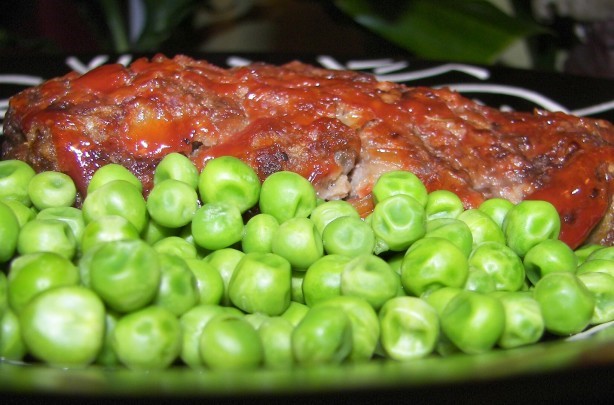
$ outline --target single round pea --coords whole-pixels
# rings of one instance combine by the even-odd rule
[[[136,229],[139,234],[145,229],[148,219],[147,205],[141,191],[130,182],[123,180],[114,180],[103,185],[88,194],[83,201],[82,210],[83,216],[86,224],[96,219],[109,215],[117,215],[126,218]]]
[[[220,202],[233,204],[243,213],[257,204],[260,196],[261,182],[256,172],[247,164],[235,157],[229,156],[222,156],[208,161],[200,174],[198,186],[199,193],[204,203]]]
[[[503,332],[505,324],[505,314],[503,305],[496,297],[471,291],[461,291],[453,297],[445,307],[441,315],[441,327],[444,334],[449,338],[451,342],[463,352],[471,354],[483,353],[493,348],[500,338]]]
[[[354,362],[366,361],[371,359],[376,350],[380,335],[380,325],[377,314],[373,307],[365,299],[354,296],[337,296],[317,304],[312,308],[321,307],[330,308],[335,310],[344,312],[348,317],[351,325],[351,350],[347,359]]]
[[[473,246],[473,240],[472,231],[466,223],[458,219],[452,218],[435,218],[426,222],[426,232],[425,237],[440,237],[448,240],[454,244],[468,257],[472,250]]]
[[[206,304],[201,304],[195,306],[183,314],[179,318],[182,334],[182,345],[180,357],[184,363],[193,368],[200,368],[204,366],[200,353],[200,337],[204,328],[208,322],[216,316],[222,314],[231,314],[237,316],[242,316],[241,311],[233,307],[223,307],[218,305]]]
[[[478,208],[482,212],[486,214],[500,227],[502,227],[503,222],[506,216],[509,211],[514,205],[512,202],[506,199],[497,197],[494,197],[483,201]]]
[[[522,288],[525,280],[525,268],[521,259],[513,250],[502,243],[496,242],[484,242],[476,247],[469,257],[468,262],[470,269],[479,269],[483,271],[493,280],[495,289],[505,291],[517,291]]]
[[[42,210],[36,215],[36,219],[56,219],[65,222],[71,229],[77,243],[78,250],[81,246],[83,234],[85,227],[85,222],[81,210],[74,207],[50,207]]]
[[[375,204],[393,195],[400,194],[405,194],[417,200],[422,206],[426,205],[428,198],[428,193],[424,184],[413,172],[399,170],[384,173],[378,178],[373,187],[372,192]]]
[[[465,284],[464,289],[481,293],[488,293],[496,291],[495,282],[494,278],[488,273],[484,270],[480,268],[469,267],[468,275]]]
[[[595,306],[593,315],[589,323],[593,325],[609,322],[614,320],[614,277],[607,273],[599,272],[589,272],[577,275],[579,279],[593,295],[595,299]]]
[[[351,258],[346,256],[338,255],[325,255],[313,263],[306,271],[302,286],[304,299],[306,304],[311,307],[317,303],[332,297],[341,295],[341,275],[346,265],[350,262]]]
[[[97,169],[94,173],[87,187],[87,193],[88,195],[110,182],[118,180],[123,180],[133,185],[141,194],[143,190],[142,182],[129,170],[125,167],[116,163],[109,163]]]
[[[508,213],[503,224],[503,229],[508,246],[514,250],[519,256],[524,257],[530,248],[547,239],[555,239],[559,237],[561,223],[559,215],[554,206],[549,202],[538,200],[524,200],[513,207]]]
[[[8,283],[7,296],[9,305],[16,314],[20,314],[26,305],[36,296],[46,290],[62,286],[68,286],[77,285],[80,279],[78,270],[74,264],[67,258],[56,253],[48,252],[38,252],[20,256],[14,259],[11,264],[7,278]]]
[[[81,242],[81,248],[82,252],[86,252],[101,243],[120,240],[132,240],[139,239],[139,233],[132,223],[123,217],[115,215],[108,215],[94,219],[86,225],[83,231]]]
[[[341,274],[341,282],[340,286],[341,294],[345,296],[356,296],[364,299],[378,311],[386,301],[396,296],[400,285],[400,278],[398,274],[393,271],[385,260],[377,256],[370,254],[363,254],[356,257],[346,264]]]
[[[496,242],[504,244],[506,241],[505,236],[500,226],[495,223],[488,215],[481,211],[476,209],[469,209],[460,213],[456,218],[466,223],[470,230],[472,235],[473,243],[474,248],[485,242]]]
[[[289,321],[281,317],[270,317],[262,322],[258,330],[258,334],[262,342],[263,348],[264,365],[268,368],[276,369],[283,368],[288,368],[292,366],[294,362],[292,347],[292,335],[294,327]]]
[[[221,304],[227,306],[231,304],[228,294],[228,286],[237,265],[246,253],[239,250],[231,248],[226,248],[224,249],[216,250],[210,253],[203,258],[204,262],[212,266],[220,275],[224,283],[224,294],[222,298]]]
[[[567,272],[555,272],[544,275],[536,284],[534,290],[534,297],[540,305],[545,324],[546,330],[557,335],[569,335],[580,332],[589,325],[593,315],[595,306],[595,299],[589,290],[575,274]]]
[[[440,288],[445,286],[462,288],[465,284],[468,273],[468,262],[463,252],[451,242],[445,239],[432,237],[434,238],[423,238],[412,245],[408,250],[401,265],[401,280],[405,291],[418,297],[429,290]]]
[[[339,254],[351,257],[372,252],[375,247],[375,235],[371,226],[363,221],[362,219],[349,216],[346,216],[337,218],[329,223],[325,228],[322,234],[322,241],[324,249],[327,254]]]
[[[221,202],[211,202],[205,204],[197,210],[192,219],[191,230],[195,243],[201,247],[210,250],[216,250],[230,247],[241,240],[244,226],[242,216],[237,206],[229,203]]]
[[[196,246],[180,236],[168,236],[157,241],[152,246],[156,252],[174,255],[186,260],[191,259],[197,259],[198,254]]]
[[[424,236],[426,229],[426,220],[424,207],[418,201],[413,198],[403,194],[396,194],[378,203],[374,208],[370,222],[377,240],[374,252],[378,254],[386,250],[399,251],[403,251],[409,247],[414,242]]]
[[[607,247],[603,247],[599,249],[595,249],[587,258],[587,260],[604,259],[614,261],[614,246],[609,246]]]
[[[151,190],[146,201],[147,210],[151,218],[159,224],[169,228],[180,228],[190,223],[196,211],[199,207],[199,202],[197,193],[190,185],[181,181],[172,179],[157,183]]]
[[[33,205],[40,210],[51,207],[69,207],[73,205],[76,199],[77,192],[75,184],[71,177],[64,173],[53,171],[43,171],[32,177],[28,185],[28,195]]]
[[[119,319],[113,332],[112,341],[112,346],[120,362],[130,369],[139,370],[157,370],[164,369],[171,365],[179,356],[182,346],[181,326],[177,317],[167,309],[159,306],[149,306],[127,314]]]
[[[294,326],[298,324],[309,310],[308,306],[304,304],[292,301],[291,301],[289,307],[279,316],[287,320]]]
[[[505,314],[505,324],[502,335],[497,342],[498,346],[506,349],[518,347],[536,343],[541,339],[545,330],[545,325],[539,304],[533,297],[531,293],[518,291],[513,292],[507,291],[499,291],[491,294],[501,301]]]
[[[314,222],[319,233],[322,234],[326,226],[332,221],[337,218],[347,216],[355,218],[361,218],[355,207],[350,203],[344,200],[329,200],[331,201],[326,201],[316,206],[312,211],[309,218]]]
[[[75,255],[77,250],[77,241],[69,225],[65,222],[55,219],[34,219],[23,226],[19,234],[17,244],[17,251],[22,255],[39,252],[54,252],[71,260]]]
[[[201,304],[212,304],[219,305],[221,302],[224,295],[224,282],[219,272],[211,265],[199,259],[185,259],[186,263],[194,275],[196,279],[197,286],[199,294],[199,298],[198,302]]]
[[[272,243],[272,252],[284,258],[289,261],[293,268],[305,270],[313,263],[324,255],[322,239],[314,224],[309,218],[299,217],[289,219],[281,224],[273,236]]]
[[[176,316],[180,316],[198,303],[199,295],[196,278],[185,261],[177,256],[162,253],[158,255],[159,266],[161,276],[157,293],[153,301],[153,304],[167,309]]]
[[[17,218],[11,209],[0,200],[0,239],[3,243],[0,243],[0,264],[9,261],[14,255],[17,248],[18,241],[20,230],[20,225]]]
[[[568,272],[575,273],[577,266],[577,258],[572,249],[565,243],[557,239],[548,239],[538,243],[527,251],[523,260],[526,271],[527,278],[534,284],[545,275],[554,272]]]
[[[32,299],[23,309],[19,316],[22,337],[29,353],[36,358],[53,366],[68,367],[81,367],[91,364],[96,358],[103,344],[105,324],[105,311],[104,304],[96,294],[85,287],[72,285],[57,287],[44,291]]]
[[[295,361],[299,364],[308,366],[340,363],[348,357],[352,349],[352,325],[347,315],[336,308],[317,305],[311,308],[301,321],[294,329],[291,336],[292,351]]]
[[[21,328],[18,317],[13,310],[9,309],[0,314],[0,359],[16,361],[21,361],[27,353],[27,349],[21,335]]]
[[[196,191],[198,186],[199,176],[198,170],[192,161],[186,156],[177,152],[173,152],[164,156],[155,168],[153,180],[154,184],[155,185],[165,180],[170,179],[180,181],[187,184]]]
[[[245,253],[257,252],[264,253],[268,253],[272,252],[272,241],[275,233],[279,227],[279,223],[275,217],[269,214],[259,213],[249,219],[245,225],[243,236],[241,241],[242,249]]]
[[[250,313],[260,312],[272,316],[282,314],[289,306],[291,294],[291,270],[290,263],[281,256],[271,253],[248,253],[238,262],[230,280],[228,287],[229,298],[234,305],[245,312]]]
[[[262,364],[264,355],[261,341],[257,331],[244,319],[240,316],[228,314],[220,314],[209,321],[204,327],[200,337],[199,345],[201,358],[205,366],[213,370],[246,370],[256,368]]]
[[[291,218],[300,217],[304,218],[309,216],[317,204],[317,198],[315,190],[313,186],[308,180],[296,173],[288,171],[280,171],[272,174],[263,181],[260,194],[259,207],[261,212],[272,215],[277,219],[280,224]]]
[[[379,313],[381,328],[381,335],[380,339],[383,350],[389,358],[402,361],[425,357],[434,351],[438,341],[439,331],[439,320],[436,310],[425,301],[416,297],[396,297],[386,302],[382,307]]]
[[[18,201],[29,207],[32,205],[28,192],[28,187],[30,180],[34,177],[36,173],[32,167],[27,163],[23,161],[15,159],[0,161],[0,200],[9,199],[13,199]]]
[[[95,291],[110,309],[122,313],[135,311],[144,307],[152,302],[157,293],[161,279],[161,272],[158,257],[154,249],[142,240],[130,240],[108,242],[97,249],[89,261],[90,288]]]
[[[447,190],[435,190],[428,194],[427,202],[425,208],[426,218],[430,220],[437,218],[456,218],[464,209],[463,203],[455,193]]]
[[[0,203],[2,203],[11,209],[17,220],[20,228],[26,223],[33,219],[37,216],[38,212],[36,208],[31,206],[27,206],[21,202],[17,200],[11,199],[1,199]],[[5,222],[0,220],[0,223]]]

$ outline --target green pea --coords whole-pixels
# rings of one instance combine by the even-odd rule
[[[536,343],[542,338],[545,329],[545,325],[538,302],[535,300],[530,292],[520,292],[500,291],[493,293],[493,296],[500,300],[503,306],[505,314],[505,325],[501,336],[498,341],[498,346],[507,349],[523,346]]]
[[[505,236],[500,226],[495,223],[489,216],[480,210],[473,209],[469,209],[460,213],[457,217],[457,219],[465,222],[471,231],[474,248],[485,242],[496,242],[504,244],[506,241]]]
[[[454,287],[443,287],[438,289],[429,291],[421,296],[422,299],[426,301],[429,305],[435,309],[439,318],[440,318],[446,306],[462,289]],[[437,343],[436,342],[435,350],[439,355],[446,356],[460,351],[450,340],[445,334],[440,331]]]
[[[152,247],[140,240],[129,240],[108,242],[95,251],[89,261],[89,284],[92,290],[96,292],[109,308],[120,313],[131,312],[142,308],[151,303],[157,294],[161,278],[161,274],[158,256]]]
[[[593,314],[589,323],[593,325],[609,322],[614,320],[614,277],[607,273],[599,272],[589,272],[577,275],[579,279],[593,295],[595,299],[595,306]]]
[[[291,286],[291,301],[292,301],[304,304],[305,303],[303,291],[302,286],[305,274],[305,270],[296,270],[292,269]]]
[[[590,255],[596,251],[604,248],[604,246],[597,244],[590,243],[577,248],[574,252],[578,260],[578,265],[580,265],[585,262]]]
[[[87,187],[87,193],[88,195],[105,185],[113,181],[120,180],[125,181],[133,185],[141,194],[143,190],[142,182],[129,170],[125,167],[119,164],[113,163],[109,163],[97,169],[94,173]]]
[[[427,202],[425,208],[426,218],[430,220],[437,218],[456,218],[464,209],[463,203],[455,193],[447,190],[435,190],[428,194]]]
[[[468,262],[470,269],[478,269],[483,271],[493,280],[495,290],[506,291],[517,291],[522,288],[525,280],[525,268],[522,261],[515,252],[504,244],[496,242],[484,242],[476,247],[469,257]]]
[[[289,219],[281,224],[273,236],[272,243],[272,252],[286,259],[295,269],[307,269],[310,265],[323,256],[324,252],[323,248],[322,239],[314,224],[309,218],[298,217]]]
[[[36,174],[30,181],[28,185],[28,194],[33,205],[40,210],[51,207],[71,207],[76,201],[77,192],[75,184],[71,177],[64,173],[53,171],[45,171]]]
[[[598,259],[593,259],[591,260],[586,260],[584,263],[577,267],[576,272],[577,275],[594,272],[599,272],[606,273],[613,277],[614,277],[614,260]]]
[[[536,284],[540,278],[547,274],[554,272],[568,272],[575,273],[577,266],[577,258],[572,249],[565,243],[557,239],[548,239],[538,243],[527,251],[523,261],[526,270],[526,274],[531,283]]]
[[[441,315],[441,327],[443,332],[455,346],[465,353],[474,354],[486,352],[494,347],[499,340],[503,332],[505,324],[505,314],[503,305],[496,297],[471,291],[461,291],[453,297],[445,307]]]
[[[554,206],[549,202],[538,200],[525,200],[514,206],[508,213],[503,224],[503,230],[509,247],[513,249],[519,256],[524,257],[530,248],[547,239],[555,239],[559,237],[561,223],[559,215]]]
[[[162,182],[157,183],[151,190],[146,202],[147,210],[151,218],[159,224],[169,228],[180,228],[190,223],[196,211],[199,207],[199,202],[197,193],[190,185],[181,181],[172,179],[169,179]]]
[[[55,219],[34,219],[23,226],[19,234],[17,242],[17,252],[22,255],[39,252],[53,252],[70,259],[74,257],[77,251],[77,241],[70,227],[66,222]]]
[[[15,253],[19,237],[20,227],[18,220],[11,209],[0,200],[0,239],[2,242],[0,245],[0,264],[9,261]]]
[[[101,217],[111,215],[116,215],[121,216],[128,220],[136,229],[139,234],[145,229],[148,219],[148,215],[146,203],[141,191],[130,182],[123,180],[115,180],[104,184],[87,195],[83,202],[82,209],[83,216],[86,224]]]
[[[614,261],[614,246],[609,246],[607,247],[603,247],[599,249],[595,249],[587,258],[587,260],[604,259]]]
[[[478,209],[486,214],[500,227],[501,227],[508,212],[513,208],[514,204],[510,201],[506,199],[495,197],[486,200],[481,203]]]
[[[536,284],[534,290],[534,296],[540,306],[547,331],[557,335],[568,335],[580,332],[588,326],[593,316],[595,305],[595,299],[590,291],[575,274],[566,272],[555,272],[544,275]]]
[[[389,358],[402,361],[425,357],[434,351],[438,341],[439,331],[439,320],[436,310],[425,301],[416,297],[395,297],[383,305],[379,313],[381,328],[381,344],[384,351]]]
[[[220,202],[233,204],[238,208],[240,212],[244,212],[256,205],[259,199],[261,186],[260,180],[256,172],[248,165],[236,157],[228,156],[223,156],[208,161],[200,174],[198,187],[201,198],[205,203],[216,202]]]
[[[176,256],[186,260],[191,259],[197,259],[198,254],[196,246],[180,236],[169,236],[161,239],[153,244],[152,246],[156,252],[168,254]]]
[[[282,314],[289,306],[291,294],[291,270],[290,263],[281,256],[271,253],[247,253],[238,263],[233,273],[228,286],[229,297],[232,303],[240,309],[248,313],[261,312],[268,315],[273,316]]]
[[[27,349],[23,341],[21,334],[21,327],[19,323],[19,319],[13,310],[8,309],[0,313],[0,359],[16,361],[21,361],[27,353]]]
[[[139,233],[132,223],[123,217],[115,215],[109,215],[97,218],[88,223],[84,228],[81,241],[81,248],[82,252],[86,252],[101,243],[122,240],[135,240],[140,238]]]
[[[191,230],[195,243],[201,247],[210,250],[216,250],[230,247],[242,239],[244,225],[241,213],[236,205],[222,202],[211,202],[204,205],[198,209],[193,217],[191,225]]]
[[[263,363],[264,352],[258,332],[243,318],[235,315],[221,314],[210,320],[205,326],[201,334],[199,343],[201,359],[206,366],[213,370],[245,370],[257,368]]]
[[[317,198],[315,190],[313,186],[308,180],[296,173],[288,171],[279,171],[266,178],[262,184],[259,203],[260,212],[272,215],[277,219],[280,224],[291,218],[300,217],[308,217],[316,206],[317,202]]]
[[[243,319],[247,321],[255,330],[259,330],[258,329],[264,321],[270,319],[271,317],[265,314],[257,312],[258,313],[248,313],[243,316]]]
[[[198,259],[185,259],[186,263],[194,275],[196,281],[199,294],[199,298],[198,302],[201,304],[212,304],[219,305],[221,302],[224,295],[224,282],[219,272],[210,264]]]
[[[20,228],[26,223],[33,219],[38,215],[38,211],[35,207],[27,206],[21,202],[17,200],[9,199],[4,199],[0,201],[0,202],[10,208],[15,216],[18,222]],[[3,222],[5,221],[0,221],[0,223]]]
[[[182,334],[182,345],[180,355],[181,360],[189,366],[196,369],[204,366],[200,353],[200,337],[204,328],[211,319],[221,314],[229,314],[237,316],[243,315],[237,308],[231,307],[225,307],[209,304],[202,304],[195,306],[183,314],[179,318]]]
[[[341,275],[346,265],[350,262],[351,258],[346,256],[334,255],[326,255],[314,262],[306,271],[302,286],[305,303],[310,307],[321,301],[325,300],[332,297],[341,295]]]
[[[317,205],[312,211],[309,218],[314,222],[319,233],[322,234],[326,226],[332,221],[337,218],[347,216],[355,218],[361,218],[355,207],[350,203],[344,200],[330,200]]]
[[[340,284],[341,294],[347,296],[356,296],[365,299],[376,311],[380,309],[385,302],[397,295],[400,283],[400,278],[398,274],[393,271],[385,260],[377,256],[370,254],[362,254],[346,264],[341,274],[341,282]]]
[[[292,334],[294,330],[294,325],[284,318],[280,317],[270,317],[262,322],[258,330],[258,334],[263,345],[263,349],[264,365],[271,369],[288,368],[294,364],[294,359],[292,349]]]
[[[180,181],[187,184],[195,190],[197,189],[199,180],[199,174],[198,170],[192,161],[186,156],[180,153],[173,152],[164,156],[155,168],[153,180],[154,185],[158,184],[165,180],[170,179]]]
[[[8,282],[7,277],[4,271],[0,271],[0,318],[4,312],[9,308],[8,299]]]
[[[165,227],[157,223],[157,222],[150,218],[145,228],[141,234],[141,238],[149,244],[153,245],[157,242],[167,237],[174,236],[178,236],[180,232],[186,228],[188,228],[188,232],[191,238],[191,232],[189,232],[189,227],[179,228],[181,229]]]
[[[207,255],[203,259],[204,262],[212,266],[220,275],[224,284],[224,294],[222,298],[221,304],[227,306],[231,304],[228,294],[228,286],[237,265],[246,253],[239,250],[231,248],[226,248],[224,249],[216,250]]]
[[[423,237],[426,231],[426,220],[424,207],[418,201],[413,198],[403,194],[396,194],[378,203],[374,208],[371,218],[371,225],[376,237],[376,247],[373,251],[377,254],[387,250],[398,251],[404,251],[413,243],[417,240]]]
[[[294,329],[291,336],[291,343],[294,359],[299,364],[308,366],[340,363],[348,357],[352,349],[352,326],[348,317],[344,312],[332,307],[314,306],[309,311]]]
[[[82,286],[71,285],[58,287],[46,290],[35,297],[25,306],[19,316],[22,338],[30,354],[36,358],[53,366],[66,367],[81,367],[91,364],[96,358],[103,345],[105,324],[105,311],[104,304],[94,292]]]
[[[425,237],[440,237],[448,240],[454,244],[468,257],[472,250],[473,246],[473,240],[472,231],[466,223],[458,219],[452,218],[435,218],[426,222],[426,232]]]
[[[121,316],[117,313],[113,311],[107,310],[105,316],[105,330],[103,344],[96,358],[95,363],[107,367],[115,367],[121,365],[118,358],[113,348],[113,334],[118,321]]]
[[[337,296],[317,304],[311,308],[323,307],[332,309],[343,312],[348,316],[351,326],[351,350],[347,359],[354,362],[361,362],[371,359],[376,350],[380,335],[380,325],[377,314],[373,307],[363,298],[352,296]]]
[[[77,248],[81,248],[82,239],[85,227],[85,222],[81,210],[74,207],[53,207],[49,208],[42,209],[36,216],[36,219],[56,219],[65,222],[71,229],[77,243]]]
[[[32,167],[28,163],[16,159],[0,161],[0,200],[9,199],[17,200],[28,207],[32,205],[28,192],[28,187],[30,180],[34,177],[36,173]]]
[[[163,254],[158,254],[158,258],[161,277],[157,293],[154,299],[153,304],[166,308],[175,315],[179,316],[187,311],[198,303],[199,299],[199,293],[196,279],[185,260],[173,255]]]
[[[177,359],[181,351],[182,345],[181,327],[178,318],[167,309],[159,306],[149,306],[142,309],[126,314],[117,321],[112,338],[112,346],[120,362],[129,369],[138,370],[159,370],[167,368]]]
[[[390,171],[381,175],[375,183],[372,190],[373,199],[376,204],[393,195],[400,194],[404,194],[414,198],[423,206],[427,205],[428,193],[424,184],[416,175],[411,172],[405,171]]]
[[[375,235],[371,226],[363,221],[362,219],[348,216],[335,219],[327,225],[322,234],[322,241],[324,249],[327,254],[338,254],[352,257],[373,251],[375,247]]]
[[[419,296],[429,290],[447,286],[460,288],[464,286],[468,273],[468,262],[463,252],[451,242],[445,239],[432,237],[422,239],[412,245],[408,250],[401,265],[401,280],[403,287],[408,293]]]
[[[67,258],[58,254],[49,252],[39,252],[37,253],[25,254],[14,259],[11,263],[7,279],[7,296],[10,307],[15,313],[19,315],[28,303],[38,295],[44,291],[62,286],[73,286],[79,284],[79,273],[75,265]]]
[[[249,219],[245,225],[243,236],[241,241],[242,249],[245,253],[257,252],[264,253],[272,253],[272,244],[273,238],[279,226],[277,219],[272,215],[260,213]]]
[[[288,307],[280,316],[290,322],[294,327],[298,324],[309,310],[309,308],[307,305],[293,301],[291,301]]]
[[[469,267],[469,269],[466,282],[465,283],[464,289],[481,293],[487,293],[491,292],[496,291],[495,282],[494,278],[488,273],[484,270],[480,268]]]

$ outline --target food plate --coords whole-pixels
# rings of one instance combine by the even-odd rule
[[[339,399],[363,402],[391,398],[466,401],[486,401],[511,402],[529,399],[554,401],[581,398],[585,400],[606,398],[612,394],[614,378],[614,326],[610,324],[573,339],[552,339],[536,345],[507,351],[497,350],[481,355],[454,355],[446,358],[432,357],[411,362],[375,361],[365,364],[348,364],[342,366],[227,373],[192,370],[184,367],[146,373],[97,367],[75,370],[66,370],[31,364],[0,362],[0,393],[4,399],[53,394],[60,397],[98,398],[102,396],[162,398],[206,397],[220,399],[265,399],[312,398]],[[240,65],[254,61],[264,61],[278,64],[297,59],[327,68],[356,70],[376,74],[380,79],[400,82],[413,86],[448,86],[485,104],[503,109],[530,110],[534,108],[565,111],[573,114],[614,121],[613,81],[498,67],[490,67],[453,63],[435,63],[395,57],[371,58],[342,58],[325,55],[245,55],[207,54],[194,56],[224,67]],[[6,112],[9,97],[24,88],[73,70],[83,72],[107,62],[128,63],[142,55],[71,55],[0,58],[0,118]]]

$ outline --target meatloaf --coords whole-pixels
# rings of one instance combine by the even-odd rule
[[[429,190],[445,189],[458,193],[467,208],[477,207],[485,198],[504,197],[516,203],[524,199],[546,199],[556,206],[562,218],[561,239],[574,248],[586,241],[614,245],[614,126],[609,122],[538,110],[533,112],[506,112],[478,104],[450,90],[408,86],[376,80],[374,76],[357,72],[322,69],[298,62],[277,66],[261,63],[226,69],[182,55],[171,58],[159,55],[134,61],[130,66],[107,64],[82,75],[73,72],[23,91],[11,98],[1,141],[1,157],[27,160],[37,171],[54,170],[68,173],[76,182],[82,199],[94,170],[109,162],[124,164],[143,181],[146,193],[152,186],[153,169],[168,152],[183,152],[201,169],[209,159],[222,155],[234,155],[249,163],[262,179],[278,170],[293,170],[311,181],[323,199],[348,199],[365,214],[372,210],[371,187],[383,172],[399,169],[410,170],[423,180]]]

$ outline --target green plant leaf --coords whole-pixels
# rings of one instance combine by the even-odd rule
[[[506,14],[491,3],[484,0],[394,0],[390,1],[368,0],[335,0],[336,6],[359,23],[386,39],[411,52],[420,57],[439,60],[452,60],[476,63],[493,64],[502,52],[514,42],[532,35],[545,32],[543,27],[526,18],[515,18]]]
[[[135,45],[135,49],[141,51],[156,51],[161,44],[170,37],[174,29],[184,22],[184,21],[201,1],[197,0],[145,0],[144,3],[146,11],[146,22],[140,37]]]

